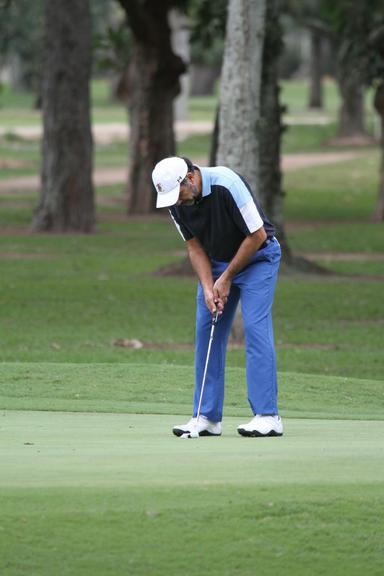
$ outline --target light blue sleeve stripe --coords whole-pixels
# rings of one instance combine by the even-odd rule
[[[206,169],[209,174],[210,185],[216,185],[223,186],[228,189],[239,209],[241,208],[251,200],[253,200],[252,195],[240,177],[232,170],[226,167],[220,166],[212,169]]]

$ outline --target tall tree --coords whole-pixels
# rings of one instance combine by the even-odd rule
[[[339,110],[338,133],[339,138],[361,136],[366,136],[364,101],[365,85],[361,65],[365,50],[365,46],[369,29],[369,17],[370,5],[364,0],[339,0],[335,4],[334,0],[320,0],[320,14],[329,29],[330,38],[336,54],[336,74],[341,100],[341,105]]]
[[[260,104],[260,133],[259,154],[260,176],[260,196],[267,213],[276,226],[278,237],[283,249],[283,256],[286,263],[293,264],[293,258],[287,240],[284,227],[284,217],[283,210],[284,192],[282,188],[281,164],[281,136],[284,129],[281,118],[283,110],[279,98],[278,65],[283,46],[282,31],[279,19],[279,0],[267,0],[266,4],[265,25],[265,39],[263,47]]]
[[[339,25],[340,35],[341,33],[338,53],[337,68],[337,78],[342,101],[339,113],[339,118],[338,137],[360,136],[366,133],[365,126],[364,99],[365,87],[363,81],[359,64],[362,56],[361,49],[361,43],[365,41],[367,32],[365,15],[366,11],[362,9],[361,2],[350,2],[345,7],[345,12]]]
[[[39,92],[41,77],[41,50],[43,23],[42,25],[43,0],[36,0],[32,3],[28,0],[0,0],[0,67],[7,65],[11,71],[11,82],[16,90],[21,89]]]
[[[336,78],[341,98],[338,122],[338,134],[339,138],[358,136],[366,136],[364,101],[365,86],[360,66],[362,56],[367,37],[367,26],[371,4],[365,0],[304,0],[283,0],[284,10],[310,31],[312,38],[312,55],[318,53],[320,39],[327,38],[335,54],[336,66]],[[315,83],[319,85],[319,76],[314,65],[311,71],[311,91],[315,88]]]
[[[380,137],[381,159],[377,200],[373,214],[373,220],[379,222],[384,222],[384,77],[376,88],[374,100],[374,106],[380,118]]]
[[[223,48],[225,40],[225,31],[227,18],[228,0],[216,0],[213,2],[210,0],[192,0],[190,12],[192,34],[191,32],[192,54],[215,54],[214,60],[222,69]],[[214,166],[216,162],[218,146],[220,106],[218,103],[216,110],[214,121],[214,128],[212,136],[209,158],[209,165]]]
[[[173,101],[180,91],[180,77],[186,70],[185,62],[173,52],[171,45],[171,32],[168,19],[170,9],[184,2],[173,0],[118,0],[125,11],[127,23],[132,33],[131,55],[128,73],[128,104],[130,123],[130,149],[128,191],[128,213],[133,214],[144,214],[153,211],[155,207],[155,198],[151,177],[153,166],[163,157],[175,154],[175,142],[173,124]]]
[[[362,104],[362,98],[361,94],[367,86],[372,86],[374,90],[374,106],[379,116],[382,130],[380,143],[382,159],[379,177],[379,189],[376,207],[372,219],[379,221],[384,221],[384,139],[383,135],[384,123],[384,16],[382,0],[372,0],[368,3],[363,0],[339,0],[336,8],[332,0],[323,0],[324,3],[331,2],[330,14],[334,14],[331,20],[339,38],[339,64],[348,89],[344,95],[341,120],[345,122],[349,131],[354,128],[358,132],[365,125],[357,124]],[[348,94],[348,90],[352,85],[352,94]],[[345,115],[343,119],[343,109]]]
[[[373,214],[373,220],[379,222],[384,222],[384,15],[381,10],[376,9],[381,5],[375,1],[376,12],[374,14],[372,30],[369,37],[368,46],[369,53],[368,64],[365,68],[368,75],[368,84],[374,86],[374,107],[380,119],[380,137],[381,159],[379,174],[379,179],[378,192],[376,204]]]
[[[261,0],[257,2],[250,0],[229,0],[225,47],[221,82],[219,131],[217,163],[226,165],[244,175],[252,187],[254,194],[264,202],[268,208],[270,217],[273,218],[276,199],[281,198],[280,157],[280,109],[278,104],[277,65],[273,54],[276,49],[276,0]],[[230,337],[236,341],[243,341],[244,335],[240,309],[238,308]],[[280,37],[277,43],[280,52]]]
[[[33,225],[36,230],[45,231],[70,231],[91,232],[94,225],[94,193],[92,183],[92,140],[90,118],[90,102],[89,85],[91,70],[91,23],[88,0],[68,0],[64,3],[60,0],[45,0],[45,34],[44,43],[42,101],[43,106],[42,185],[39,203],[34,216]]]
[[[257,2],[250,0],[230,0],[228,12],[226,40],[221,83],[219,134],[219,141],[217,163],[227,165],[243,174],[251,185],[256,196],[260,198],[269,216],[276,225],[279,239],[283,245],[283,253],[286,261],[292,264],[292,258],[285,235],[283,217],[283,195],[280,165],[282,124],[281,118],[282,109],[279,101],[278,62],[282,47],[282,32],[279,20],[279,0],[269,0]]]
[[[311,55],[310,60],[310,86],[308,107],[310,108],[323,109],[323,97],[322,74],[322,56],[323,34],[315,27],[310,28]]]
[[[281,0],[281,5],[282,11],[292,19],[302,28],[307,30],[310,38],[310,58],[309,81],[309,90],[308,107],[313,108],[323,108],[322,64],[322,50],[325,38],[328,38],[331,33],[329,26],[322,13],[322,0]]]
[[[229,0],[225,48],[221,79],[219,130],[219,140],[217,158],[218,164],[224,164],[242,173],[248,180],[256,195],[260,197],[259,157],[261,72],[265,25],[265,13],[266,9],[265,0],[255,2],[251,0]]]

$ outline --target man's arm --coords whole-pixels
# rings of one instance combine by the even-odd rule
[[[222,311],[223,305],[219,296],[216,300],[218,300],[217,305],[215,302],[213,291],[213,287],[214,283],[213,280],[211,263],[206,253],[197,238],[193,238],[186,242],[188,253],[192,266],[198,277],[203,288],[206,305],[213,314],[216,310],[216,306]]]
[[[267,238],[267,235],[263,226],[261,228],[246,237],[238,248],[238,250],[226,269],[220,277],[215,281],[213,288],[213,296],[214,300],[220,300],[224,305],[226,302],[230,291],[232,280],[251,260],[253,256]]]

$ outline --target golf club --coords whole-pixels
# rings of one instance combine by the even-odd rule
[[[199,438],[198,426],[203,395],[204,391],[207,371],[210,355],[211,349],[214,333],[215,327],[218,321],[219,313],[218,309],[216,309],[212,316],[210,337],[208,347],[205,365],[202,383],[201,388],[199,401],[195,424],[193,429],[189,434],[189,438]]]

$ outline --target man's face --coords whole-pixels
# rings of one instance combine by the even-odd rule
[[[178,200],[176,204],[177,206],[184,205],[193,205],[196,199],[199,195],[199,191],[197,185],[196,179],[194,173],[189,172],[186,177],[183,183],[180,187],[180,191]]]

